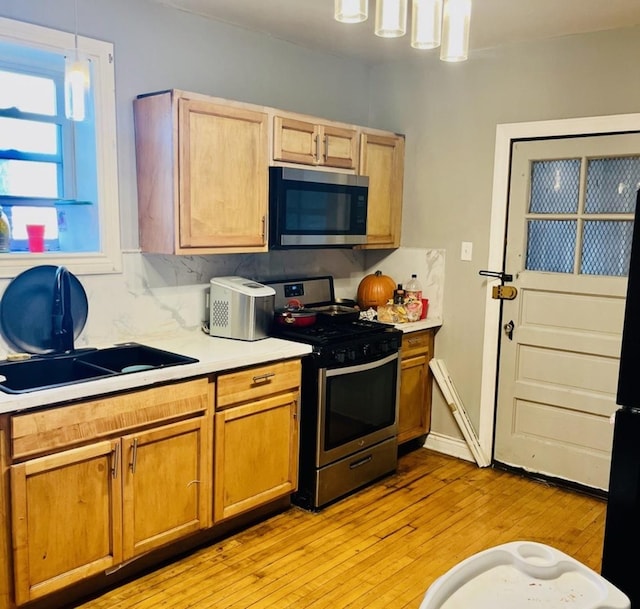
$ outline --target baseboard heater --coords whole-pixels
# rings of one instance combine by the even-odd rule
[[[486,455],[481,447],[477,436],[458,393],[455,387],[443,360],[434,358],[430,362],[430,367],[445,399],[456,421],[471,452],[479,467],[486,467],[491,464],[490,460]]]

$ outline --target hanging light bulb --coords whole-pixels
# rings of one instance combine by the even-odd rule
[[[443,36],[440,57],[442,61],[457,62],[466,60],[468,56],[469,37],[471,6],[471,0],[444,0],[443,25]]]
[[[334,0],[334,17],[337,21],[345,23],[359,23],[367,20],[368,16],[368,0]]]
[[[90,63],[88,58],[78,50],[77,4],[77,0],[75,0],[75,20],[74,49],[68,51],[65,57],[65,115],[67,119],[75,121],[83,121],[86,116],[86,111],[88,104],[88,97],[90,86]]]
[[[407,0],[376,0],[375,35],[388,38],[403,36],[406,32],[407,10]]]
[[[442,0],[413,0],[412,5],[412,28],[411,47],[418,49],[432,49],[438,47],[441,42]]]

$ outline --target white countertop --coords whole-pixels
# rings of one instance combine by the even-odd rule
[[[49,389],[17,394],[0,393],[0,414],[25,410],[45,405],[62,403],[120,391],[134,389],[169,381],[175,381],[207,374],[285,359],[299,357],[309,354],[312,350],[310,345],[273,338],[251,341],[243,341],[212,337],[199,330],[194,330],[163,336],[136,337],[135,342],[197,359],[197,363],[180,365],[108,377]],[[394,325],[406,333],[442,326],[442,319],[429,319]],[[103,347],[112,345],[98,345]]]
[[[0,392],[0,414],[25,410],[49,404],[54,404],[131,389],[139,388],[168,381],[174,381],[226,370],[302,356],[311,353],[311,346],[305,344],[271,338],[254,341],[243,341],[212,337],[198,330],[162,337],[136,337],[135,342],[197,359],[197,363],[180,365],[108,377],[50,389],[18,394],[9,394]]]
[[[402,330],[405,333],[415,332],[416,331],[434,328],[438,328],[443,325],[442,319],[436,318],[428,318],[414,322],[400,323],[394,324],[395,328]]]

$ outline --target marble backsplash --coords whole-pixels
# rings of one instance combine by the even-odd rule
[[[105,345],[198,329],[207,316],[205,300],[210,278],[214,276],[237,275],[261,281],[276,279],[333,275],[337,297],[355,298],[358,285],[362,277],[379,269],[401,283],[409,279],[411,273],[416,273],[423,286],[424,297],[430,299],[429,317],[442,319],[442,293],[444,278],[444,252],[440,250],[412,248],[401,248],[393,252],[364,252],[356,250],[291,250],[248,255],[186,256],[143,255],[135,251],[123,253],[123,274],[78,276],[87,294],[88,302],[88,317],[85,327],[76,341],[76,347]],[[0,358],[15,349],[2,338],[0,342]],[[4,281],[0,286],[3,292],[9,282]]]

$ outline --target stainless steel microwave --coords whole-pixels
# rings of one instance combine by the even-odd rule
[[[269,240],[271,249],[350,247],[368,242],[366,232],[369,177],[304,169],[281,167],[270,167],[269,203]]]

